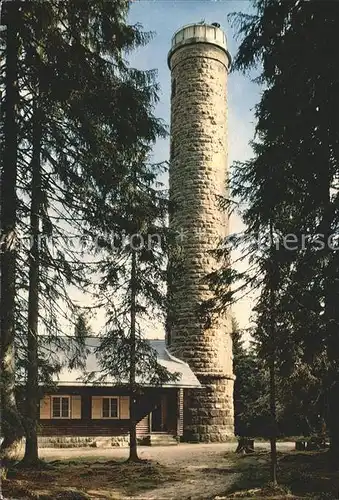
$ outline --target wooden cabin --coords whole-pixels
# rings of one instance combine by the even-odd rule
[[[55,390],[51,393],[46,394],[40,402],[39,441],[43,447],[51,443],[80,443],[88,443],[93,446],[101,442],[111,445],[120,445],[127,444],[130,424],[128,386],[123,384],[115,385],[113,380],[107,380],[103,383],[84,381],[83,373],[78,370],[63,368],[59,374]],[[169,372],[178,374],[177,379],[159,386],[139,385],[137,399],[137,435],[140,442],[146,444],[169,444],[179,442],[183,432],[183,407],[186,388],[200,388],[200,383],[188,365],[170,354],[166,348],[164,340],[150,340],[151,346],[156,351],[158,364],[166,367]],[[85,372],[99,371],[95,350],[99,342],[99,338],[92,337],[85,340],[89,351],[86,361]]]

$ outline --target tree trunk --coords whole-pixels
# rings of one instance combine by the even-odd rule
[[[131,323],[130,328],[130,381],[129,379],[130,387],[130,433],[129,456],[129,461],[137,461],[139,460],[137,452],[136,419],[136,392],[135,388],[136,382],[136,297],[137,299],[136,282],[137,278],[136,273],[137,259],[136,250],[132,249],[131,276],[131,304],[130,319]]]
[[[328,396],[328,422],[330,441],[330,448],[329,453],[331,469],[336,470],[339,468],[339,428],[338,424],[339,406],[339,382],[334,380],[333,386],[330,388]]]
[[[327,327],[327,333],[328,337],[327,344],[327,354],[329,365],[329,378],[328,397],[328,419],[327,419],[330,441],[330,448],[329,452],[330,464],[331,469],[335,470],[339,470],[339,428],[338,424],[339,406],[339,402],[338,398],[339,394],[338,365],[338,354],[339,342],[337,328],[337,322],[335,321],[336,313],[335,297],[330,297],[334,290],[333,288],[328,290],[328,293],[325,308]]]
[[[1,181],[1,293],[0,301],[1,319],[1,405],[2,413],[1,418],[3,441],[1,446],[0,455],[3,459],[11,458],[16,454],[18,442],[23,437],[23,429],[15,398],[15,326],[16,262],[17,258],[16,237],[17,199],[16,193],[17,171],[17,136],[18,132],[17,125],[16,109],[19,98],[17,77],[19,41],[16,26],[16,21],[19,14],[17,5],[10,5],[12,2],[6,2],[6,41],[6,66],[4,112],[4,157]]]
[[[276,396],[275,373],[275,361],[276,360],[272,359],[270,369],[270,410],[272,425],[272,430],[270,440],[271,467],[271,481],[275,486],[277,483],[277,459],[276,438],[277,440],[276,431]]]
[[[38,328],[39,306],[39,287],[40,253],[39,229],[41,202],[41,151],[42,129],[42,118],[37,96],[34,100],[33,107],[33,132],[32,145],[33,149],[32,156],[32,176],[31,199],[30,224],[31,247],[29,259],[29,285],[28,308],[28,330],[27,357],[28,365],[27,369],[26,402],[26,445],[25,450],[24,463],[31,465],[38,463],[38,444],[37,433],[39,394],[38,375]]]
[[[270,305],[269,309],[270,313],[270,330],[269,334],[270,338],[270,349],[271,351],[269,363],[270,390],[269,399],[270,403],[271,427],[270,445],[271,465],[271,482],[274,486],[277,485],[277,454],[276,443],[277,435],[276,412],[276,380],[275,373],[276,357],[275,334],[276,325],[275,302],[275,290],[276,282],[275,275],[276,265],[275,258],[271,257],[271,265],[270,288],[269,293],[270,299]],[[271,244],[273,248],[273,229],[271,221],[270,223],[270,232]]]
[[[325,286],[325,303],[323,320],[326,327],[326,337],[327,343],[326,347],[328,362],[328,424],[330,440],[330,451],[329,455],[331,468],[335,470],[339,469],[339,428],[338,424],[339,404],[337,398],[339,394],[338,357],[339,350],[337,302],[338,290],[338,281],[336,277],[337,269],[336,261],[332,252],[326,247],[325,249],[324,260],[328,262],[324,272]],[[332,217],[327,213],[331,211],[332,204],[330,187],[331,185],[331,173],[327,171],[327,180],[325,192],[325,212],[323,216],[324,220],[326,242],[330,238],[332,231],[331,225]]]
[[[330,297],[334,290],[329,289],[326,302],[325,309],[327,328],[328,329],[327,333],[328,337],[327,342],[327,353],[329,368],[329,385],[327,393],[328,395],[328,410],[327,421],[330,440],[330,448],[329,452],[330,464],[331,469],[336,470],[339,468],[339,428],[338,424],[339,406],[339,395],[338,364],[337,358],[338,354],[339,342],[337,330],[337,322],[335,321],[336,313],[335,297]]]
[[[246,437],[240,437],[238,440],[238,445],[236,451],[236,453],[246,453],[244,454],[253,453],[254,451],[254,439],[253,439]]]

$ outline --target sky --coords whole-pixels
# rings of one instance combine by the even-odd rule
[[[238,45],[235,28],[231,26],[227,19],[228,14],[232,12],[240,12],[251,13],[251,2],[246,0],[221,0],[217,1],[209,0],[137,0],[131,5],[129,23],[140,23],[145,31],[155,32],[150,43],[134,52],[129,58],[131,66],[141,69],[155,69],[157,73],[157,80],[160,86],[159,101],[155,110],[156,116],[162,118],[169,127],[170,120],[170,73],[167,63],[167,55],[170,48],[172,35],[184,25],[202,21],[209,23],[218,22],[226,33],[229,53],[235,57]],[[251,155],[249,141],[253,138],[254,130],[254,121],[253,110],[260,98],[260,89],[258,85],[252,82],[250,77],[235,72],[230,74],[228,84],[229,121],[228,125],[229,133],[229,167],[236,161],[242,161],[248,159]],[[240,326],[244,328],[249,327],[253,297],[245,297],[237,302],[233,307],[233,312]],[[169,139],[158,141],[154,149],[154,157],[155,161],[169,160]],[[242,231],[243,226],[238,216],[232,216],[230,222],[230,233]],[[163,183],[169,183],[166,176]],[[235,260],[239,255],[232,255]],[[247,264],[242,264],[243,269]]]
[[[226,33],[228,44],[228,49],[231,55],[235,56],[238,44],[235,35],[235,31],[227,21],[227,15],[232,12],[251,12],[251,2],[244,0],[222,0],[218,1],[208,0],[134,0],[131,6],[128,22],[132,24],[141,24],[143,31],[154,33],[153,38],[146,46],[139,48],[128,56],[130,67],[146,70],[157,70],[157,81],[160,85],[159,98],[155,111],[155,116],[162,119],[169,129],[170,121],[170,73],[167,63],[167,57],[173,34],[184,25],[203,21],[209,23],[218,22]],[[228,125],[229,167],[236,161],[244,161],[251,156],[249,141],[253,138],[254,130],[254,121],[253,110],[260,98],[260,89],[249,77],[232,71],[228,79],[228,102],[229,108]],[[246,329],[250,324],[251,310],[253,306],[253,297],[247,295],[233,305],[232,311],[242,329]],[[169,138],[158,141],[154,148],[153,155],[156,162],[169,160]],[[164,327],[156,320],[143,324],[145,336],[149,338],[164,338]],[[106,322],[104,312],[98,311],[90,322],[94,333],[98,334]],[[238,216],[232,216],[230,222],[230,233],[242,231],[243,226]],[[80,305],[91,305],[92,300],[78,291],[74,291],[73,298]],[[160,180],[168,187],[168,175]],[[232,254],[232,260],[238,260],[240,254]],[[246,268],[246,262],[235,267],[242,269]],[[248,335],[244,334],[245,340],[248,340]]]

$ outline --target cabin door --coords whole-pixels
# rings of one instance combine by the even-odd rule
[[[159,404],[152,412],[152,421],[151,419],[152,425],[152,429],[151,427],[152,432],[161,432],[162,430],[162,416],[161,403],[159,403]]]
[[[156,408],[152,411],[151,418],[151,431],[154,432],[162,432],[166,431],[166,411],[165,413],[166,405],[165,396],[163,396],[159,402]]]

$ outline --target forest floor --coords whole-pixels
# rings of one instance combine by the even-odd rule
[[[258,444],[256,452],[250,455],[238,455],[234,453],[234,442],[232,449],[222,444],[216,445],[184,445],[165,447],[139,447],[139,454],[143,462],[136,464],[125,463],[127,449],[56,449],[40,450],[47,466],[37,470],[10,469],[2,486],[4,499],[67,500],[113,500],[223,500],[236,498],[269,499],[288,499],[309,498],[321,500],[339,498],[339,473],[328,472],[326,453],[297,452],[291,451],[291,443],[280,443],[278,470],[281,488],[273,492],[267,485],[269,481],[269,453],[264,443]]]

